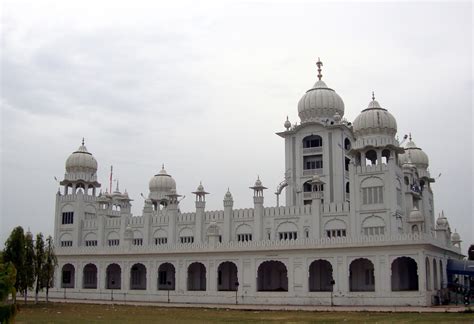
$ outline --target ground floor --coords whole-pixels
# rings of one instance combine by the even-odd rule
[[[320,305],[352,305],[427,306],[433,303],[434,298],[447,283],[446,270],[448,256],[440,250],[429,246],[385,246],[381,247],[363,247],[343,249],[227,252],[167,254],[141,254],[59,256],[59,270],[51,293],[53,297],[100,300],[192,303],[239,304]]]

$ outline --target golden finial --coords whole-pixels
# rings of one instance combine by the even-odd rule
[[[323,63],[321,62],[319,56],[318,58],[318,62],[317,60],[316,64],[318,68],[318,75],[317,75],[319,80],[323,79],[322,78],[321,70],[322,72],[321,66],[323,66]]]

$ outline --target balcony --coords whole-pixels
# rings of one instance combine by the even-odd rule
[[[303,155],[318,154],[322,153],[322,146],[318,147],[303,148]]]
[[[317,169],[304,169],[303,172],[303,176],[311,176],[316,174],[321,175],[323,173],[323,169],[321,168]]]

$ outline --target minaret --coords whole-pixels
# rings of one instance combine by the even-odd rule
[[[254,194],[253,198],[254,202],[254,222],[255,240],[259,242],[262,238],[263,232],[263,220],[264,212],[263,207],[264,199],[263,194],[263,190],[268,188],[263,186],[261,181],[258,177],[253,187],[249,188],[254,190]]]
[[[176,243],[176,219],[178,216],[179,197],[181,197],[182,196],[177,194],[175,189],[171,189],[169,194],[167,196],[169,200],[168,203],[167,209],[168,213],[168,240],[170,244],[172,244]]]
[[[232,208],[233,210],[233,198],[231,193],[230,192],[229,187],[224,197],[223,203],[224,205],[224,219],[223,238],[223,242],[227,242],[231,241],[231,230],[233,213]]]
[[[313,237],[317,238],[321,237],[321,202],[324,196],[323,189],[324,183],[318,175],[314,175],[311,180],[310,184],[312,189],[311,196],[312,201],[311,205],[312,215],[312,228],[313,234],[312,232]]]
[[[195,241],[198,242],[202,242],[202,238],[203,228],[205,213],[205,207],[206,203],[205,200],[205,196],[210,193],[205,191],[203,186],[201,182],[195,192],[191,192],[196,196],[195,206],[196,206],[195,229]]]

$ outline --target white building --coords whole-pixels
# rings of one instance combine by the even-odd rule
[[[400,305],[430,305],[438,290],[447,285],[446,267],[448,259],[461,259],[460,240],[458,233],[452,235],[447,219],[442,213],[435,222],[433,193],[430,185],[434,182],[428,171],[428,156],[410,139],[403,147],[396,138],[397,126],[396,119],[373,98],[352,124],[344,119],[344,103],[340,96],[321,80],[321,63],[318,62],[319,79],[298,103],[300,125],[293,125],[287,120],[284,124],[285,129],[277,134],[285,140],[285,180],[277,187],[277,197],[285,189],[286,206],[264,207],[264,186],[259,178],[253,186],[254,208],[233,209],[233,196],[228,190],[223,199],[223,211],[206,211],[206,192],[201,183],[195,191],[195,211],[182,213],[179,208],[179,197],[175,181],[163,168],[149,181],[149,194],[140,217],[131,215],[131,200],[126,192],[100,193],[96,175],[98,163],[83,144],[66,160],[66,173],[56,197],[55,232],[59,269],[53,294],[70,298],[151,301],[167,301],[169,297],[174,302],[271,304]]]

